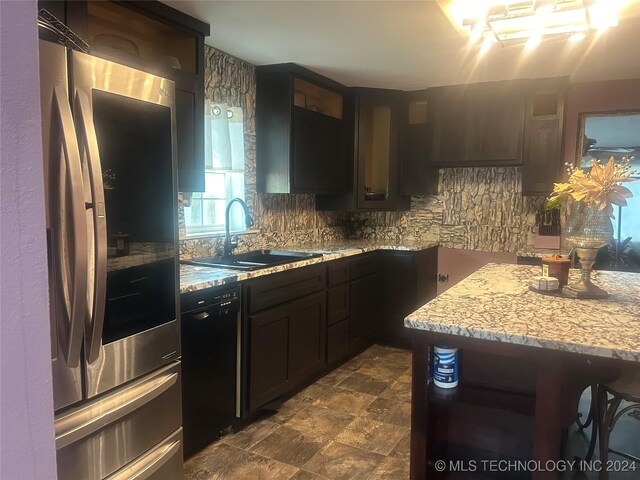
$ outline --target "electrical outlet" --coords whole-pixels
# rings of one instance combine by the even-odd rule
[[[445,273],[439,273],[438,276],[438,281],[443,284],[448,283],[449,277],[449,275]]]

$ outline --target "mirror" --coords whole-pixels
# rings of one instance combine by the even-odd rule
[[[631,165],[633,169],[640,171],[640,111],[584,113],[580,115],[580,125],[577,150],[578,154],[577,163],[584,169],[591,169],[593,159],[605,164],[612,155],[617,163],[624,157],[634,157]],[[614,240],[607,252],[600,253],[596,267],[604,268],[638,270],[640,265],[624,268],[627,263],[635,263],[640,261],[640,183],[640,174],[638,180],[624,184],[634,195],[625,207],[614,207]],[[628,238],[632,239],[625,243]]]

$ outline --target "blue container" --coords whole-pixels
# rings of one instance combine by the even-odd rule
[[[435,385],[441,388],[455,388],[458,384],[458,349],[456,348],[445,346],[435,346],[433,349],[433,380]]]

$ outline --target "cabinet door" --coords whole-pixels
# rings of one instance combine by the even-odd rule
[[[177,148],[178,190],[182,192],[200,192],[205,190],[204,175],[204,96],[201,87],[189,88],[188,82],[176,82],[176,126]]]
[[[289,352],[289,328],[291,309],[287,305],[249,316],[248,322],[250,330],[249,351],[249,381],[248,394],[250,410],[256,409],[283,394],[290,386],[290,382],[288,362]]]
[[[324,368],[326,351],[326,324],[325,291],[297,300],[291,304],[289,318],[289,379],[294,384],[300,383],[310,378]]]
[[[331,365],[341,360],[347,356],[349,352],[349,319],[346,319],[338,323],[327,328],[327,363]]]
[[[293,152],[292,193],[339,193],[348,191],[348,180],[350,164],[347,160],[347,146],[344,139],[343,122],[341,118],[337,118],[314,111],[298,107],[293,107],[293,123],[292,128]]]
[[[331,325],[340,321],[348,317],[350,313],[350,286],[348,282],[343,284],[329,289],[327,293],[327,324]]]
[[[358,174],[357,195],[357,207],[368,209],[395,209],[399,197],[398,112],[398,96],[390,93],[368,93],[359,95],[358,104],[357,153]]]
[[[468,89],[467,96],[470,105],[471,125],[469,132],[471,134],[470,145],[466,161],[478,165],[485,164],[489,165],[504,164],[514,165],[521,164],[522,160],[521,150],[524,115],[524,91],[519,85],[482,85]]]
[[[351,281],[351,303],[350,307],[349,344],[351,352],[364,348],[373,340],[378,320],[379,307],[378,309],[379,274],[375,274]]]
[[[469,147],[470,134],[468,134],[470,126],[469,108],[464,94],[465,89],[461,87],[446,87],[433,89],[429,92],[428,99],[429,104],[428,119],[431,135],[431,163],[437,166],[443,166],[464,165]]]
[[[384,314],[382,328],[382,333],[386,341],[395,342],[401,342],[405,339],[410,338],[409,330],[404,328],[404,317],[415,309],[416,303],[416,269],[413,252],[386,252],[384,267]]]
[[[527,97],[525,124],[525,135],[523,157],[522,192],[525,195],[547,195],[551,192],[554,182],[561,178],[563,164],[562,146],[565,94],[567,83],[565,78],[555,78],[536,81],[531,92]]]
[[[426,194],[433,195],[437,194],[438,176],[438,169],[430,167],[429,156],[429,147],[430,139],[427,121],[427,112],[428,106],[426,90],[418,92],[411,92],[405,95],[401,111],[400,132],[401,137],[400,148],[400,195]]]

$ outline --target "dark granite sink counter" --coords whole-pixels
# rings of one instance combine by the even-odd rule
[[[193,291],[239,281],[332,260],[378,250],[390,250],[419,251],[439,245],[437,241],[402,242],[394,243],[378,241],[356,240],[346,240],[328,243],[297,245],[289,245],[279,249],[300,252],[320,252],[324,256],[251,271],[241,271],[228,269],[187,265],[180,265],[180,289],[181,293]]]
[[[488,264],[410,315],[405,320],[405,326],[416,329],[482,339],[631,361],[640,362],[640,274],[633,273],[594,271],[593,281],[611,293],[610,298],[599,300],[581,300],[543,295],[527,290],[532,277],[540,274],[540,267],[504,264]],[[570,270],[570,283],[578,277],[579,270]]]

